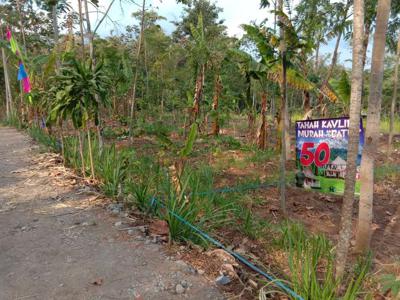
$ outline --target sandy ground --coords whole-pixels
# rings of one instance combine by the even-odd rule
[[[37,148],[27,136],[11,128],[0,128],[0,299],[194,299],[222,299],[221,293],[215,287],[181,261],[177,261],[164,253],[161,245],[152,243],[138,235],[130,235],[123,230],[114,223],[125,220],[120,216],[113,216],[101,207],[95,205],[99,200],[99,195],[87,188],[78,184],[72,175],[66,177],[65,172],[57,172],[58,165],[50,162],[55,157],[39,153]],[[188,287],[181,295],[176,292],[177,283]]]

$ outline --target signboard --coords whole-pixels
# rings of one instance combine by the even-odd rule
[[[346,175],[347,155],[349,124],[349,117],[341,118],[309,120],[296,121],[296,166],[298,171],[296,174],[296,186],[301,187],[320,190],[322,192],[328,192],[338,194],[343,194],[344,190],[344,179]],[[356,194],[360,192],[359,173],[362,149],[364,142],[364,132],[362,124],[362,120],[360,120],[360,142],[357,160]]]

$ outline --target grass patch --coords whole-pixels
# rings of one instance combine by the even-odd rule
[[[381,119],[380,125],[380,129],[382,133],[389,133],[390,125],[390,118],[386,117],[385,117]],[[394,133],[396,134],[400,134],[400,117],[395,117],[394,124]]]

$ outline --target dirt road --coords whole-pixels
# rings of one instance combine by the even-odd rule
[[[163,253],[162,246],[143,239],[140,235],[129,234],[121,228],[124,224],[116,226],[122,219],[93,204],[98,201],[98,195],[76,183],[73,175],[67,176],[62,166],[51,162],[51,156],[39,154],[38,149],[27,136],[12,128],[0,128],[0,300],[17,299],[199,299],[223,299],[218,290],[181,261],[176,261]]]

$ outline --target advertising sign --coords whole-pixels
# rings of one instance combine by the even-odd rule
[[[347,155],[349,124],[349,117],[344,117],[340,118],[309,120],[296,121],[296,164],[298,172],[296,174],[296,186],[312,189],[317,189],[322,192],[326,192],[338,194],[343,194],[344,190],[344,179],[346,175]],[[362,149],[364,144],[364,132],[362,124],[362,120],[360,120],[360,142],[357,160],[356,194],[360,192],[359,173]]]

